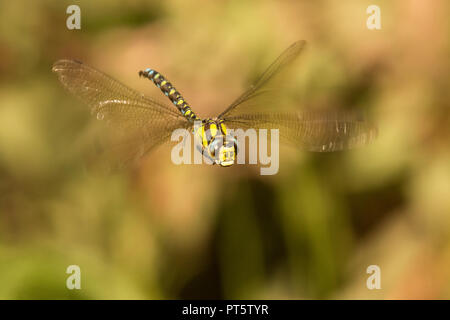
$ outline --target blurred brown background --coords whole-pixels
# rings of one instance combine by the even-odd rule
[[[305,298],[408,299],[450,299],[450,228],[449,5],[448,1],[359,1],[205,1],[59,1],[0,1],[0,298],[117,299],[222,298],[301,299]],[[379,139],[372,146],[354,151],[330,154],[312,154],[285,148],[281,149],[280,172],[274,176],[260,176],[258,166],[237,166],[227,169],[202,165],[174,165],[170,160],[170,144],[160,147],[134,167],[117,172],[108,172],[88,162],[98,124],[84,105],[66,93],[51,70],[52,62],[62,58],[76,58],[109,74],[128,85],[164,102],[164,98],[152,84],[136,76],[139,70],[150,67],[162,72],[182,93],[200,116],[215,116],[237,97],[266,66],[291,43],[302,38],[309,42],[295,77],[303,101],[347,104],[369,110],[379,127]],[[82,290],[66,290],[66,267],[73,264],[81,266]],[[81,6],[81,30],[66,29],[66,8],[73,3]],[[366,267],[377,264],[381,269],[381,290],[366,289]],[[381,8],[381,30],[368,30],[366,8],[374,3]]]

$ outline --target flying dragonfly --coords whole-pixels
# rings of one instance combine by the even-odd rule
[[[66,89],[90,106],[92,112],[100,120],[105,120],[114,128],[123,133],[120,144],[126,147],[127,160],[139,158],[160,144],[168,140],[174,130],[182,128],[190,130],[199,139],[202,153],[211,159],[214,163],[224,167],[234,165],[239,148],[237,140],[228,129],[268,129],[275,128],[280,130],[280,135],[287,141],[304,150],[316,152],[331,152],[363,146],[374,140],[377,134],[377,128],[356,113],[348,111],[330,111],[298,110],[290,111],[272,110],[266,111],[262,104],[269,104],[260,97],[271,96],[276,101],[284,93],[272,89],[270,83],[281,81],[275,77],[292,64],[302,51],[306,41],[298,41],[285,50],[262,74],[254,84],[216,117],[201,119],[193,110],[186,100],[178,91],[161,73],[149,68],[139,71],[139,75],[152,81],[171,102],[173,106],[152,99],[128,87],[100,71],[75,60],[60,60],[55,63],[52,69]],[[195,122],[201,125],[194,126]]]

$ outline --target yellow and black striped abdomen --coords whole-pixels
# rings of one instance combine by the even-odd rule
[[[178,109],[186,118],[187,120],[192,122],[199,119],[195,113],[193,112],[188,104],[178,91],[174,88],[170,82],[168,81],[158,72],[149,68],[144,71],[140,71],[139,75],[149,79],[165,94]]]

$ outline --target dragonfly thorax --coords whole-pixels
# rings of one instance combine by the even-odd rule
[[[217,164],[224,166],[231,166],[235,162],[237,151],[237,140],[232,136],[227,134],[227,129],[223,121],[224,120],[211,119],[207,119],[202,121],[201,125],[194,131],[196,138],[200,141],[202,153],[210,158]]]

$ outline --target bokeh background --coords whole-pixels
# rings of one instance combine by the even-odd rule
[[[155,1],[0,1],[0,299],[181,299],[185,298],[280,299],[450,299],[450,153],[449,2],[444,0],[426,1],[349,0],[343,1],[193,1],[177,0]],[[53,62],[64,57],[84,61],[148,95],[165,101],[160,92],[136,73],[147,66],[159,70],[172,81],[200,116],[214,116],[235,99],[277,55],[299,38],[309,42],[294,77],[302,102],[349,105],[367,110],[379,126],[379,136],[375,144],[353,151],[329,154],[313,154],[282,147],[278,175],[260,176],[258,166],[237,166],[227,169],[204,165],[174,165],[170,160],[171,144],[160,147],[134,166],[118,171],[108,171],[90,158],[99,122],[89,115],[88,108],[65,92],[50,68]],[[81,30],[66,29],[66,8],[73,3],[81,6]],[[81,266],[81,290],[66,289],[66,267],[75,264]],[[368,30],[366,8],[374,3],[381,8],[382,30]],[[378,265],[381,269],[381,290],[367,290],[367,266]]]

